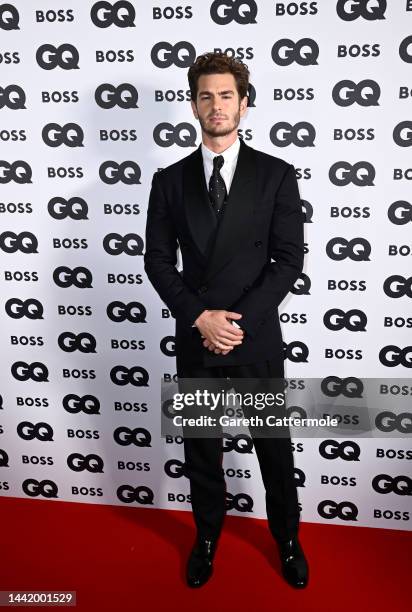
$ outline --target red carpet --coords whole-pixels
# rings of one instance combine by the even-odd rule
[[[307,610],[342,612],[363,610],[404,612],[411,611],[412,533],[403,531],[301,523],[300,538],[310,565],[310,583],[303,591],[293,589],[281,577],[277,552],[266,525],[267,521],[227,516],[214,565],[214,574],[208,584],[197,590],[188,589],[184,582],[185,561],[193,542],[194,530],[191,513],[137,508],[9,498],[0,498],[1,552],[0,590],[77,590],[77,607],[72,609],[91,612],[115,611],[166,611],[221,612],[229,610],[252,612]]]

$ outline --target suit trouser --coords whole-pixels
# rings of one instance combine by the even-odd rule
[[[184,473],[190,480],[191,503],[195,522],[199,535],[205,537],[218,537],[222,527],[226,510],[226,487],[222,465],[223,459],[223,437],[203,438],[188,437],[187,431],[184,435],[184,448],[185,456]],[[266,510],[269,528],[274,538],[278,540],[286,540],[298,534],[300,512],[298,502],[297,490],[294,478],[294,464],[293,451],[289,431],[285,437],[255,437],[250,429],[265,489]],[[179,364],[177,370],[178,378],[244,378],[255,379],[284,378],[284,365],[277,360],[234,366],[205,367],[201,364]],[[233,385],[236,392],[236,380]]]

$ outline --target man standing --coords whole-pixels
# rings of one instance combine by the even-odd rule
[[[294,166],[281,159],[254,149],[238,138],[237,127],[247,109],[249,72],[245,64],[223,54],[206,53],[198,57],[188,72],[192,110],[201,127],[202,143],[194,152],[154,175],[149,200],[146,231],[145,272],[176,321],[175,341],[177,378],[279,378],[284,376],[284,359],[278,307],[302,272],[304,255],[303,217]],[[225,483],[222,465],[222,438],[191,438],[184,436],[185,459],[184,472],[190,481],[191,501],[197,532],[196,540],[187,563],[187,585],[194,587],[201,586],[212,576],[212,564],[225,514]],[[253,439],[266,493],[266,506],[269,528],[278,545],[284,577],[293,587],[304,588],[308,581],[308,565],[298,538],[300,512],[294,476],[293,450],[290,437]],[[178,243],[182,254],[183,271],[179,273],[176,268]]]

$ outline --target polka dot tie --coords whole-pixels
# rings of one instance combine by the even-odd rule
[[[224,157],[221,155],[216,155],[213,160],[213,171],[209,183],[209,193],[213,209],[217,215],[220,213],[222,206],[227,194],[225,182],[220,173],[220,169],[222,168],[224,161]]]

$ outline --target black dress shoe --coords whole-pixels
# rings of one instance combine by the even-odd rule
[[[296,588],[305,588],[308,582],[308,564],[301,546],[296,535],[291,539],[286,541],[278,542],[280,556],[283,576],[290,585]]]
[[[187,563],[186,578],[188,587],[199,587],[206,583],[212,574],[213,570],[213,560],[217,544],[217,539],[213,538],[209,538],[197,537],[195,544],[192,550]]]

